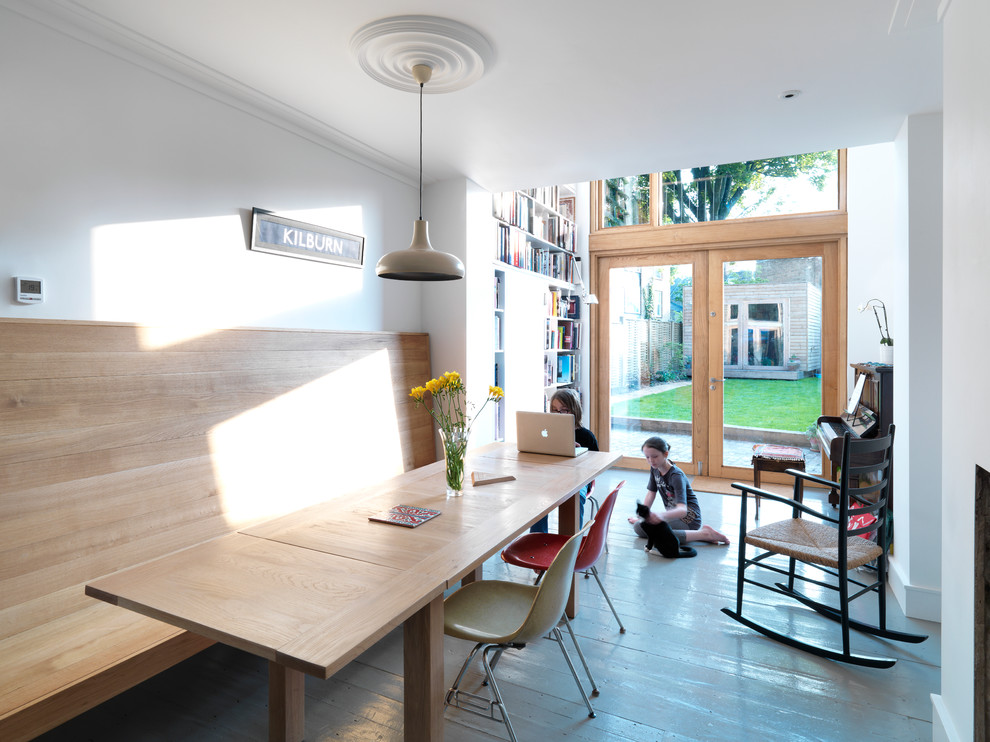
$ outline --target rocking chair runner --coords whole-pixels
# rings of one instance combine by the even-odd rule
[[[732,483],[734,488],[742,490],[736,607],[721,610],[730,617],[772,639],[826,658],[864,666],[887,668],[896,664],[894,659],[853,654],[850,647],[850,628],[882,638],[913,643],[923,642],[928,636],[894,631],[886,627],[887,554],[889,545],[889,500],[893,450],[894,425],[890,425],[888,435],[873,439],[852,438],[847,431],[843,441],[839,483],[792,469],[785,472],[795,478],[793,499],[789,499],[740,483]],[[748,583],[795,599],[840,625],[843,648],[839,651],[777,632],[743,615],[744,587]],[[750,494],[790,505],[793,510],[792,519],[762,526],[747,532],[747,502]],[[803,480],[839,491],[839,504],[837,517],[817,511],[803,504]],[[868,624],[850,618],[849,605],[852,600],[870,593],[875,594],[878,605],[878,624]],[[794,587],[797,580],[838,593],[838,608],[815,600]],[[787,582],[772,585],[747,576],[746,569],[756,567],[787,576]],[[849,571],[876,561],[876,578],[868,584],[850,576]],[[832,578],[828,583],[796,571],[798,562],[814,567]],[[767,561],[776,555],[788,558],[788,568],[784,569]],[[755,556],[747,557],[747,544],[760,550]],[[875,531],[876,543],[869,538]]]

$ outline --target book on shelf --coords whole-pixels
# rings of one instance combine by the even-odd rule
[[[580,302],[577,296],[572,295],[572,296],[565,297],[566,305],[564,316],[570,319],[580,319]]]
[[[576,248],[575,224],[560,214],[558,209],[559,203],[556,186],[548,190],[536,189],[538,196],[517,192],[503,192],[493,194],[493,216],[507,224],[514,226],[562,249],[574,252]],[[550,196],[552,200],[548,204],[542,200],[542,196]]]
[[[404,505],[397,505],[384,512],[373,516],[369,516],[370,521],[379,522],[413,528],[418,526],[440,515],[441,511],[433,509]]]
[[[573,350],[574,328],[574,323],[567,323],[559,328],[560,334],[560,343],[559,348],[566,350]]]
[[[555,211],[559,211],[559,186],[543,186],[545,187],[531,188],[525,190],[526,195]]]

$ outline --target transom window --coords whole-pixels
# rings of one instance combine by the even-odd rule
[[[839,210],[838,153],[834,150],[758,160],[707,166],[598,181],[600,229],[647,225],[658,226]]]

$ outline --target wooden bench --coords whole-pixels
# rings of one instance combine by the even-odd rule
[[[208,640],[84,596],[83,584],[100,576],[221,536],[250,523],[333,497],[367,481],[368,472],[381,479],[435,460],[431,417],[413,407],[407,391],[431,376],[426,334],[253,329],[191,330],[109,323],[0,319],[0,722],[0,740],[29,740],[207,647]]]

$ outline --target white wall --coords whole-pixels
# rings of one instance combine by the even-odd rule
[[[848,165],[849,240],[847,349],[849,362],[879,360],[879,330],[872,311],[859,313],[856,307],[875,297],[886,303],[889,329],[894,342],[895,478],[895,546],[891,566],[891,584],[900,606],[908,616],[936,621],[940,620],[940,571],[941,557],[940,505],[941,491],[935,462],[941,450],[941,371],[940,332],[931,326],[941,323],[940,217],[941,115],[935,114],[907,118],[896,142],[849,149]]]
[[[268,121],[267,117],[207,95],[149,63],[138,64],[71,35],[54,22],[51,28],[0,6],[0,132],[3,196],[0,200],[0,316],[162,322],[214,326],[246,325],[351,329],[420,330],[420,286],[377,279],[373,268],[384,247],[407,246],[416,207],[416,189]],[[364,270],[249,251],[246,213],[255,206],[367,237]],[[39,276],[46,280],[47,301],[41,305],[13,304],[11,275]]]
[[[849,362],[880,361],[880,334],[872,311],[858,312],[857,307],[872,298],[880,298],[887,306],[890,332],[896,343],[900,308],[895,299],[897,281],[896,232],[896,191],[897,183],[896,152],[892,142],[848,149],[847,185],[848,219],[848,299],[847,354]],[[847,386],[852,383],[853,371],[848,370]],[[895,343],[895,364],[897,348]]]
[[[945,434],[941,464],[943,530],[941,695],[935,698],[934,740],[972,740],[974,731],[974,466],[990,467],[990,444],[986,430],[990,412],[990,387],[982,381],[990,364],[985,315],[990,267],[990,251],[987,246],[986,172],[990,171],[990,93],[985,83],[990,67],[990,46],[986,41],[986,29],[990,27],[990,4],[983,0],[952,0],[943,18],[944,171],[943,346],[943,429]]]
[[[891,582],[907,615],[937,621],[941,615],[941,477],[933,463],[941,460],[942,446],[942,119],[941,113],[908,116],[896,141],[900,176],[899,182],[907,186],[898,201],[899,231],[898,254],[906,258],[899,264],[897,306],[907,320],[895,345],[894,410],[898,424],[895,469],[895,554],[892,564]]]

